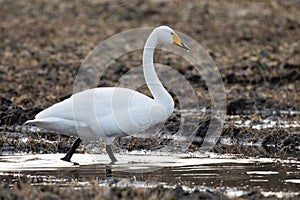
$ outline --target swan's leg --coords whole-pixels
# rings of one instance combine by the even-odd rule
[[[110,163],[113,164],[116,162],[117,162],[117,160],[114,155],[112,150],[111,145],[106,145],[106,151],[108,154],[112,162]]]
[[[72,145],[72,146],[65,156],[66,157],[64,157],[60,159],[68,162],[71,162],[71,158],[73,154],[74,154],[76,150],[79,146],[81,142],[81,139],[79,138],[77,138]]]

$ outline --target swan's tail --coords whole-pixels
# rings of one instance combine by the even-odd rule
[[[58,120],[57,118],[49,117],[51,118],[46,118],[38,119],[36,118],[32,120],[28,120],[23,124],[31,124],[39,126],[40,124],[40,126],[44,124],[49,124],[57,122]]]
[[[28,120],[23,124],[30,124],[37,125],[41,123],[43,121],[36,119],[32,119],[34,120]]]

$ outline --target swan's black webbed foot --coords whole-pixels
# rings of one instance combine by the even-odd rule
[[[76,150],[79,146],[81,142],[81,139],[79,138],[77,138],[73,143],[70,149],[67,153],[62,159],[61,157],[61,160],[69,162],[71,162],[71,159]],[[79,165],[78,163],[74,163],[74,165]]]

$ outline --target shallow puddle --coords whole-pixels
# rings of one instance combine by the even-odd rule
[[[254,189],[258,189],[267,196],[270,195],[299,195],[300,181],[300,161],[293,159],[286,159],[286,160],[266,158],[239,158],[235,156],[213,154],[211,153],[194,155],[182,154],[178,155],[138,154],[129,154],[117,155],[119,162],[112,166],[108,165],[109,161],[108,156],[103,154],[78,154],[74,155],[73,161],[80,164],[79,166],[59,160],[64,154],[45,154],[14,156],[4,156],[0,157],[0,176],[1,182],[5,182],[11,184],[20,177],[25,177],[30,179],[34,185],[51,185],[81,187],[89,187],[95,179],[100,186],[109,186],[114,185],[120,187],[126,187],[130,186],[141,187],[154,187],[158,185],[163,185],[166,187],[172,187],[179,184],[184,185],[186,190],[201,189],[208,189],[221,191],[231,197],[235,197],[240,196]]]

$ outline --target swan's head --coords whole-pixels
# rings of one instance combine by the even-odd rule
[[[189,48],[184,44],[180,38],[175,32],[174,30],[167,26],[161,26],[157,28],[156,27],[155,32],[157,32],[158,40],[158,42],[170,44],[174,44],[187,50],[189,50]]]

